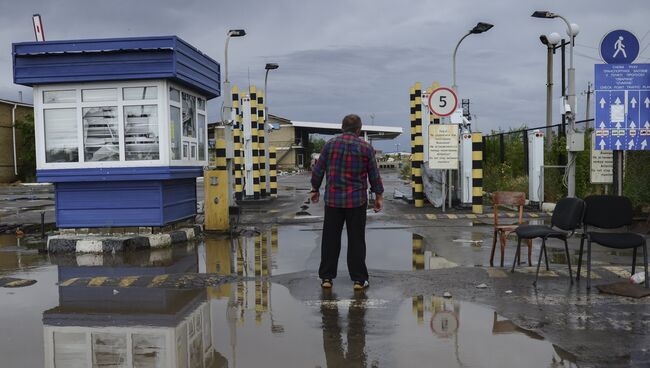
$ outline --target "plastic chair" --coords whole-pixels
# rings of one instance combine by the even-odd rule
[[[546,247],[546,240],[550,238],[556,238],[564,241],[566,256],[571,284],[573,280],[570,257],[567,239],[574,234],[576,229],[580,227],[584,213],[585,207],[584,201],[578,198],[562,198],[556,205],[551,218],[551,226],[541,225],[523,225],[518,227],[515,231],[518,238],[517,251],[517,255],[520,255],[521,239],[528,239],[541,238],[542,242],[537,267],[535,281],[532,285],[536,285],[538,278],[542,255],[542,252],[546,259],[546,268],[549,269]],[[511,272],[514,272],[517,261],[516,255]]]
[[[521,192],[494,192],[491,197],[492,199],[494,223],[494,227],[492,245],[490,260],[490,266],[493,266],[497,237],[499,240],[501,253],[500,254],[500,266],[504,267],[504,255],[506,240],[509,234],[515,231],[518,226],[522,224],[523,216],[523,207],[525,203],[525,193]],[[499,224],[499,219],[498,210],[500,206],[518,206],[518,222],[515,224]],[[532,240],[528,242],[528,260],[530,266],[531,264]]]
[[[586,208],[586,212],[584,218],[584,232],[581,241],[579,257],[578,272],[576,279],[579,280],[583,252],[584,240],[587,239],[587,289],[590,289],[591,283],[591,243],[593,242],[609,248],[622,249],[633,249],[632,274],[635,274],[637,251],[639,247],[643,247],[644,257],[645,287],[649,288],[650,281],[648,278],[648,252],[645,237],[628,231],[628,227],[632,222],[633,210],[631,202],[628,198],[624,197],[607,195],[593,195],[585,198]],[[589,226],[604,229],[608,229],[625,228],[626,232],[602,232],[588,231]]]

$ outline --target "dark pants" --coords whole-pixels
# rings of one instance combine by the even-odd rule
[[[366,214],[367,205],[355,208],[337,208],[325,206],[324,224],[323,228],[321,250],[321,261],[319,269],[319,277],[322,279],[334,279],[337,275],[338,260],[341,247],[341,236],[344,223],[347,229],[348,245],[347,260],[349,275],[353,281],[363,281],[368,280],[368,273],[365,262],[366,252],[365,236]]]

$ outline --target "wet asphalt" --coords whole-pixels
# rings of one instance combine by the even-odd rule
[[[489,218],[462,218],[467,211],[452,210],[459,218],[443,218],[438,208],[416,209],[400,200],[393,199],[390,190],[403,185],[393,173],[383,175],[387,189],[385,211],[368,215],[367,240],[371,287],[362,292],[353,292],[345,263],[345,240],[333,289],[321,290],[317,276],[322,222],[322,204],[305,204],[309,188],[306,175],[280,177],[280,198],[274,202],[243,205],[235,235],[207,234],[201,239],[178,247],[121,254],[45,255],[12,234],[0,235],[0,277],[35,279],[35,284],[20,288],[0,288],[0,326],[13,333],[0,336],[0,367],[76,366],[247,367],[265,366],[364,367],[436,366],[445,367],[503,367],[650,366],[650,299],[614,296],[586,289],[584,280],[571,284],[562,244],[549,244],[550,271],[543,270],[536,288],[533,284],[535,268],[522,264],[511,274],[514,240],[509,241],[504,257],[506,267],[495,267],[489,267],[492,230]],[[596,248],[594,254],[594,285],[624,280],[632,256]],[[19,216],[35,216],[48,192],[40,187],[29,196],[2,192],[17,197],[11,206],[0,205],[13,220],[17,214],[5,208],[25,208]],[[576,273],[578,241],[570,240],[570,257]],[[533,243],[533,262],[537,262],[539,244]],[[33,213],[25,206],[19,201],[34,201]],[[528,220],[544,223],[542,215]]]

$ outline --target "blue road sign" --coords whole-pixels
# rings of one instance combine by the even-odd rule
[[[614,30],[605,35],[601,41],[600,46],[600,51],[601,57],[607,64],[630,64],[635,60],[639,53],[639,42],[635,35],[628,31],[624,30]]]
[[[650,64],[595,64],[595,120],[594,124],[596,140],[595,146],[597,150],[650,150]]]

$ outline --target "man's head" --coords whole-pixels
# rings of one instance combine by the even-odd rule
[[[345,133],[351,133],[359,135],[361,130],[362,124],[361,119],[358,115],[354,114],[349,114],[343,118],[342,123],[342,131]]]

